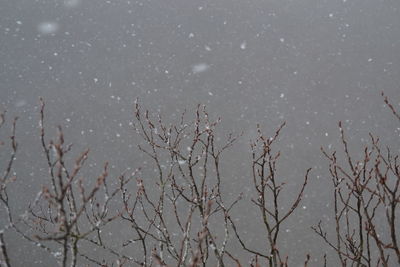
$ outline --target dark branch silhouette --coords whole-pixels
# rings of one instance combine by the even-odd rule
[[[193,114],[183,113],[177,121],[169,122],[160,115],[144,109],[136,102],[133,114],[133,129],[142,139],[137,149],[152,162],[144,169],[142,165],[113,177],[107,161],[100,170],[87,171],[90,150],[86,148],[77,153],[72,144],[68,144],[61,125],[56,127],[58,133],[53,137],[48,136],[44,101],[40,98],[39,119],[39,134],[43,160],[47,166],[47,181],[22,215],[17,215],[10,204],[19,195],[9,186],[17,179],[25,179],[15,175],[16,154],[22,149],[17,144],[16,117],[11,123],[10,140],[0,140],[0,152],[3,160],[0,167],[0,213],[6,215],[0,228],[0,266],[18,266],[18,259],[12,258],[7,241],[9,232],[14,231],[20,238],[49,253],[59,266],[247,266],[287,266],[291,253],[282,249],[279,244],[282,237],[282,224],[295,219],[298,208],[310,179],[311,169],[304,168],[297,194],[290,196],[285,191],[286,181],[281,178],[277,163],[280,159],[279,138],[286,123],[281,124],[270,136],[264,134],[257,124],[257,137],[250,143],[249,152],[250,156],[248,182],[254,187],[249,195],[240,194],[233,196],[227,194],[226,186],[230,179],[222,167],[229,156],[229,150],[242,135],[230,133],[224,139],[219,132],[220,118],[212,120],[205,106],[198,105]],[[362,149],[358,159],[340,121],[339,130],[342,149],[335,151],[321,150],[328,163],[327,171],[330,177],[333,208],[334,230],[330,230],[322,220],[311,228],[335,253],[342,266],[389,266],[400,265],[399,231],[400,171],[398,151],[390,145],[384,146],[378,137],[371,133],[369,144]],[[251,219],[261,223],[263,229],[256,229],[265,246],[256,246],[248,241],[246,233],[254,230],[240,224],[235,219],[240,212],[238,203],[246,201],[258,210],[257,216]],[[314,258],[322,258],[324,266],[328,266],[328,255],[307,255],[295,261],[310,267]],[[400,121],[399,112],[382,92],[383,99],[396,121]],[[2,134],[9,122],[5,113],[0,113],[0,130]],[[282,197],[291,201],[287,209],[282,206]],[[236,254],[238,250],[252,260],[247,261]],[[123,235],[112,232],[119,228],[124,229]]]

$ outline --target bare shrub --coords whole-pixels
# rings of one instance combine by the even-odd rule
[[[151,158],[157,172],[156,177],[157,181],[153,186],[142,179],[137,179],[137,191],[135,195],[127,192],[122,195],[122,202],[124,206],[123,219],[129,223],[136,233],[136,237],[126,243],[133,244],[140,243],[143,254],[142,266],[151,266],[154,260],[157,265],[193,266],[213,264],[225,267],[226,257],[235,260],[227,250],[227,245],[229,238],[229,214],[233,206],[240,200],[240,196],[230,202],[226,201],[221,192],[223,184],[221,176],[220,161],[222,155],[237,140],[238,136],[230,134],[221,146],[217,145],[215,133],[220,120],[211,121],[205,107],[198,105],[193,122],[186,120],[184,112],[178,124],[166,124],[160,115],[153,118],[147,110],[143,111],[137,102],[135,109],[135,129],[145,142],[144,146],[138,145],[139,150]],[[220,232],[215,226],[223,225]]]
[[[251,143],[252,163],[252,180],[256,195],[251,199],[252,203],[258,207],[260,212],[259,216],[265,228],[265,235],[269,248],[255,249],[251,249],[245,243],[245,239],[240,236],[233,220],[230,220],[235,233],[243,249],[254,255],[255,264],[257,267],[258,257],[265,258],[268,266],[287,266],[288,255],[282,256],[278,244],[278,238],[281,231],[281,224],[288,219],[296,209],[302,198],[304,190],[307,184],[310,170],[309,168],[305,174],[304,181],[299,192],[288,210],[282,213],[282,206],[280,202],[280,194],[284,188],[285,182],[278,176],[276,164],[280,156],[280,152],[275,152],[272,148],[285,124],[284,122],[276,131],[272,137],[266,137],[262,132],[258,124],[258,136],[256,140]]]
[[[225,187],[229,181],[222,166],[229,150],[242,135],[232,133],[221,139],[218,129],[221,119],[212,120],[205,107],[198,105],[192,118],[184,112],[177,122],[168,122],[159,114],[153,114],[135,103],[133,128],[142,140],[137,149],[152,161],[146,168],[126,171],[116,177],[110,177],[109,164],[105,163],[97,176],[93,178],[85,172],[89,154],[89,148],[75,155],[71,144],[66,144],[61,126],[57,126],[57,135],[52,139],[47,139],[45,123],[45,105],[42,99],[40,105],[39,133],[43,156],[48,168],[48,180],[22,216],[16,215],[11,208],[9,196],[16,196],[18,192],[10,192],[8,185],[16,179],[13,168],[18,148],[16,140],[16,118],[11,124],[10,141],[0,141],[0,153],[8,159],[1,164],[0,189],[1,212],[6,214],[5,223],[0,230],[0,265],[10,267],[18,260],[9,257],[5,232],[12,229],[22,238],[52,255],[61,266],[242,266],[244,260],[236,255],[232,248],[236,247],[251,258],[249,266],[288,266],[289,251],[283,251],[279,246],[283,223],[287,222],[297,210],[309,181],[310,169],[306,170],[297,194],[291,198],[284,191],[285,181],[280,177],[277,166],[281,153],[276,147],[285,122],[270,136],[265,135],[258,124],[256,138],[250,143],[249,182],[254,187],[250,195],[228,195]],[[342,266],[390,266],[400,262],[400,254],[398,242],[398,211],[400,179],[399,156],[388,146],[383,148],[378,138],[370,133],[370,144],[363,149],[363,157],[357,160],[353,157],[341,123],[339,123],[343,151],[340,155],[336,152],[322,151],[329,163],[329,173],[332,184],[333,210],[336,230],[328,233],[322,221],[312,228],[336,253]],[[257,216],[251,219],[260,222],[263,228],[258,230],[265,245],[256,247],[247,240],[245,233],[252,230],[239,225],[236,220],[239,201],[249,201],[258,211]],[[400,117],[392,104],[383,96],[386,104],[400,122]],[[4,130],[5,114],[0,114],[0,131]],[[292,201],[285,210],[282,200],[283,195]],[[311,256],[307,254],[304,260],[304,267],[310,264]],[[323,265],[327,267],[327,256],[323,255]],[[123,229],[124,235],[118,236],[117,229]]]
[[[398,242],[399,221],[395,217],[399,215],[398,206],[400,199],[400,176],[399,155],[394,153],[390,146],[382,147],[379,138],[370,133],[370,144],[363,149],[363,157],[357,160],[351,155],[347,138],[342,127],[343,123],[339,122],[340,134],[344,152],[339,156],[336,151],[330,153],[322,148],[323,153],[329,162],[329,171],[333,187],[332,191],[334,207],[335,229],[336,238],[328,238],[328,234],[320,222],[312,228],[329,246],[335,250],[342,266],[392,266],[400,263],[400,252]],[[382,94],[385,102],[400,123],[400,117],[386,96]]]
[[[34,201],[30,204],[25,214],[17,216],[11,212],[6,184],[14,177],[10,177],[12,167],[17,149],[17,144],[15,140],[15,119],[13,124],[11,140],[12,154],[1,181],[1,193],[0,198],[8,216],[9,225],[5,229],[12,228],[22,237],[36,246],[46,250],[58,260],[60,266],[76,266],[79,256],[94,264],[105,265],[103,260],[90,257],[79,249],[83,246],[79,243],[85,243],[84,246],[93,246],[100,247],[120,258],[128,258],[112,250],[103,243],[104,232],[100,231],[106,225],[118,218],[121,214],[109,211],[109,203],[120,191],[119,186],[111,190],[107,184],[108,172],[108,163],[104,164],[103,170],[92,187],[85,186],[84,178],[79,176],[82,169],[88,157],[89,150],[85,150],[73,159],[72,169],[68,167],[67,157],[71,151],[72,145],[65,144],[61,126],[58,127],[58,134],[55,140],[46,141],[44,122],[44,103],[41,99],[40,120],[40,138],[44,156],[47,162],[49,178],[48,184],[44,185]],[[7,255],[3,234],[1,234],[1,245],[4,262],[6,266],[10,266],[10,260]]]
[[[5,154],[9,154],[8,161],[5,162],[4,169],[0,169],[0,200],[3,205],[2,205],[6,210],[6,212],[12,224],[11,212],[9,208],[9,198],[8,194],[7,185],[11,182],[15,180],[15,176],[13,174],[13,166],[16,156],[18,145],[16,141],[16,124],[18,117],[13,120],[10,141],[11,150],[6,151]],[[0,260],[0,264],[9,267],[10,265],[10,259],[8,255],[6,244],[4,238],[4,232],[10,228],[10,225],[6,225],[0,229],[0,255],[3,257]],[[5,112],[0,114],[0,131],[2,128],[5,123]],[[6,143],[0,139],[0,145],[1,153],[4,153],[3,150]]]

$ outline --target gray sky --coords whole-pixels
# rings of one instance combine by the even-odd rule
[[[317,239],[307,227],[317,221],[329,200],[323,188],[326,181],[326,162],[321,159],[319,146],[337,145],[338,136],[337,122],[342,119],[355,148],[366,142],[370,131],[382,136],[384,142],[391,144],[398,142],[400,130],[393,122],[379,92],[384,91],[399,108],[400,96],[400,1],[396,0],[239,0],[150,0],[146,1],[110,0],[0,0],[0,110],[7,110],[10,116],[21,115],[18,136],[22,151],[18,165],[26,182],[19,182],[20,189],[36,193],[38,169],[46,162],[38,163],[34,155],[38,148],[38,96],[43,96],[47,103],[47,119],[49,127],[58,124],[64,125],[66,136],[80,148],[91,147],[93,162],[101,162],[112,158],[116,173],[130,166],[143,164],[143,158],[135,149],[136,138],[129,124],[132,118],[132,104],[137,97],[145,107],[161,113],[171,121],[185,109],[192,111],[198,103],[206,104],[212,116],[222,116],[222,132],[244,130],[244,135],[228,160],[226,176],[233,180],[233,192],[249,186],[248,173],[249,164],[240,151],[248,151],[248,140],[254,136],[257,123],[261,123],[269,135],[283,121],[288,121],[279,148],[284,152],[282,173],[294,185],[299,184],[307,167],[316,167],[302,212],[297,215],[306,227],[292,240],[301,243]],[[301,248],[298,255],[305,255]]]

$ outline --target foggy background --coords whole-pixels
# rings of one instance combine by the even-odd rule
[[[222,117],[221,137],[229,131],[244,132],[243,136],[224,158],[223,175],[232,196],[244,191],[245,197],[236,213],[240,227],[245,227],[258,211],[251,204],[246,192],[251,190],[249,140],[255,136],[257,123],[261,124],[266,134],[272,134],[283,121],[287,122],[277,148],[283,152],[277,171],[287,183],[288,197],[294,195],[301,183],[307,168],[313,167],[305,198],[285,228],[286,235],[281,235],[282,251],[290,254],[290,263],[303,264],[306,252],[320,261],[323,254],[332,252],[309,227],[332,216],[329,207],[331,200],[327,163],[321,155],[320,147],[340,149],[337,122],[342,119],[355,156],[367,142],[369,132],[380,135],[383,144],[390,144],[398,150],[400,129],[380,95],[381,90],[390,97],[395,107],[400,108],[400,2],[396,0],[308,0],[299,1],[279,0],[154,0],[142,1],[114,0],[0,0],[0,110],[7,110],[8,119],[20,115],[17,130],[19,151],[15,168],[18,180],[10,189],[24,193],[15,198],[14,209],[22,213],[46,180],[46,160],[40,157],[38,99],[42,95],[46,102],[46,125],[49,139],[54,133],[54,126],[62,124],[68,144],[73,141],[75,154],[87,147],[91,148],[92,174],[98,174],[104,161],[109,160],[115,176],[127,168],[146,167],[146,157],[138,152],[136,145],[140,141],[129,124],[133,119],[133,103],[137,97],[144,107],[162,114],[167,121],[174,121],[185,108],[190,114],[199,103],[206,104],[211,117]],[[18,258],[18,265],[42,266],[55,263],[47,254],[16,238],[9,241],[11,258]],[[255,231],[248,234],[247,241],[257,247],[264,242]],[[1,135],[8,136],[5,129]]]

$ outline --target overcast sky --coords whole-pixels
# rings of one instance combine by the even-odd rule
[[[93,160],[102,162],[111,158],[117,172],[131,166],[143,164],[143,156],[133,152],[138,141],[129,125],[134,99],[139,98],[142,105],[173,121],[184,109],[192,112],[198,103],[206,104],[211,114],[222,118],[222,132],[233,131],[245,133],[226,164],[231,167],[226,173],[238,193],[243,187],[250,186],[248,176],[248,158],[243,158],[241,151],[248,151],[248,141],[254,136],[257,122],[270,134],[284,121],[288,121],[279,147],[283,152],[283,174],[295,185],[301,182],[302,175],[308,167],[316,168],[303,208],[303,214],[298,217],[307,226],[293,239],[300,243],[313,241],[308,226],[316,222],[329,199],[323,189],[326,162],[321,159],[319,146],[336,147],[338,138],[337,121],[342,120],[355,148],[366,142],[370,131],[382,136],[384,142],[391,144],[398,142],[400,130],[394,123],[379,93],[384,91],[398,108],[400,99],[400,0],[150,0],[144,1],[108,0],[0,0],[0,110],[8,110],[8,116],[20,116],[18,137],[22,151],[17,165],[26,182],[20,182],[20,189],[35,192],[39,165],[34,151],[39,151],[38,138],[38,97],[43,96],[47,104],[48,127],[63,124],[68,139],[77,144],[77,148],[91,147]],[[314,202],[317,197],[324,199],[319,203]]]

